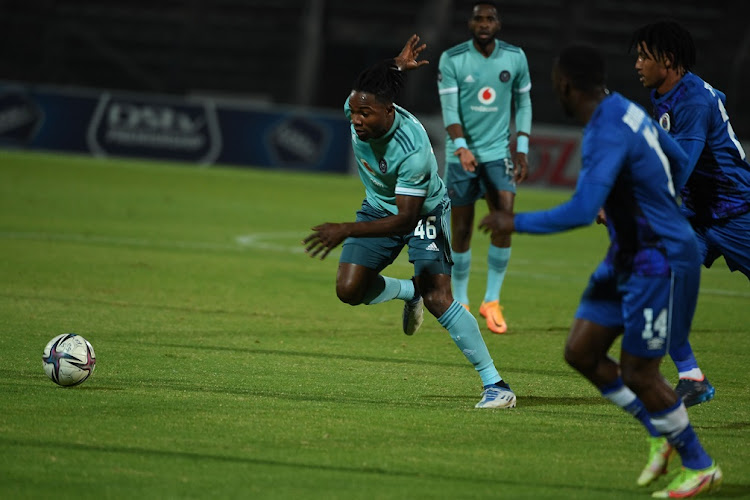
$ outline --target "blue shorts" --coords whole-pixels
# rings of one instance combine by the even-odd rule
[[[723,256],[731,271],[739,270],[750,279],[750,211],[737,216],[715,222],[709,225],[700,225],[696,224],[693,228],[696,234],[705,267],[710,268],[713,263],[719,256]]]
[[[397,258],[404,246],[408,246],[409,261],[414,264],[415,275],[428,274],[451,274],[452,264],[450,244],[450,230],[447,222],[450,216],[450,201],[446,196],[438,206],[429,213],[422,216],[413,231],[403,236],[381,237],[350,237],[345,240],[339,262],[357,264],[380,272]],[[365,200],[357,213],[356,221],[372,221],[388,216],[384,211],[375,208]]]
[[[508,158],[500,160],[482,163],[478,164],[474,172],[468,172],[464,170],[460,163],[449,162],[446,167],[445,181],[451,201],[454,206],[472,205],[478,200],[483,197],[487,191],[508,191],[515,194],[516,190],[514,179],[514,167],[512,161]]]
[[[611,265],[603,261],[592,275],[576,312],[575,318],[588,320],[606,327],[623,330],[622,349],[632,355],[646,358],[663,357],[671,344],[680,345],[687,340],[696,306],[700,277],[700,266],[687,272],[672,272],[666,276],[645,276],[617,273]]]

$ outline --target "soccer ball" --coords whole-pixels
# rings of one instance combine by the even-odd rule
[[[44,371],[52,381],[61,386],[74,386],[80,384],[90,377],[94,370],[96,361],[94,350],[91,344],[81,336],[72,333],[57,335],[44,347],[42,358]]]

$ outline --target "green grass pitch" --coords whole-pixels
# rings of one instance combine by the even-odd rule
[[[511,331],[504,336],[482,331],[501,374],[519,395],[516,410],[474,410],[481,389],[478,377],[433,316],[413,338],[400,333],[401,301],[356,308],[339,303],[333,290],[339,249],[322,262],[305,256],[300,241],[317,222],[352,220],[364,193],[357,177],[218,168],[3,151],[0,160],[0,498],[442,499],[647,498],[656,487],[641,489],[634,484],[647,455],[645,433],[632,418],[600,398],[596,390],[564,363],[561,350],[585,280],[607,248],[605,231],[600,225],[552,236],[514,236],[513,252],[502,298]],[[750,287],[745,276],[729,272],[723,260],[704,272],[692,339],[700,364],[718,390],[714,401],[688,410],[702,441],[724,470],[725,482],[717,498],[750,497]],[[75,388],[56,387],[42,372],[41,350],[50,338],[66,331],[81,334],[94,344],[98,362],[93,378]],[[484,290],[487,236],[476,234],[470,292],[475,315]],[[518,210],[548,208],[568,198],[570,193],[519,188]],[[403,255],[386,274],[408,278],[412,269]],[[663,372],[674,383],[675,367],[665,360]]]

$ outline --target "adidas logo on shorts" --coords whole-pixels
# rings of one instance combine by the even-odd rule
[[[440,251],[435,242],[431,242],[426,248],[426,250],[430,251],[434,251],[438,252]]]

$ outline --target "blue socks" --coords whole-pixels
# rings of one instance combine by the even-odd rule
[[[462,304],[469,305],[468,291],[468,287],[471,259],[471,250],[462,253],[454,252],[452,254],[453,265],[451,278],[454,298]]]
[[[455,343],[465,356],[474,366],[481,378],[483,386],[491,385],[502,380],[495,366],[480,332],[476,319],[455,299],[446,312],[438,318],[438,322],[447,330]]]
[[[677,451],[681,458],[683,466],[692,469],[703,469],[712,465],[713,461],[703,448],[689,421],[686,409],[681,400],[665,411],[649,413],[641,401],[628,387],[623,384],[622,379],[618,377],[616,381],[600,390],[604,397],[631,414],[642,423],[652,437],[666,436],[667,440]]]
[[[484,303],[499,300],[501,288],[505,277],[511,253],[511,247],[497,247],[490,244],[488,255],[488,268],[487,285],[484,299]]]
[[[690,378],[696,380],[703,380],[703,374],[698,365],[697,361],[694,356],[690,343],[686,340],[682,345],[676,346],[672,345],[670,348],[669,353],[679,373],[680,378]]]
[[[377,304],[395,299],[410,300],[414,298],[415,292],[414,285],[412,280],[401,280],[379,275],[369,290],[368,288],[362,303],[369,305]]]
[[[611,384],[600,389],[602,396],[623,409],[635,417],[647,430],[652,437],[658,437],[662,435],[653,425],[647,410],[641,401],[630,388],[624,385],[623,380],[619,377]]]
[[[682,401],[678,401],[674,406],[666,410],[651,414],[651,422],[657,430],[666,437],[668,441],[677,451],[681,458],[683,466],[690,469],[703,469],[711,466],[713,462],[712,458],[705,452],[689,422],[687,411]]]

